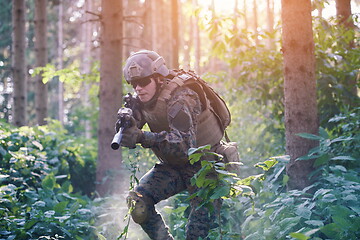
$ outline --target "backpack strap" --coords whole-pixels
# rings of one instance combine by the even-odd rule
[[[160,96],[157,98],[161,101],[168,101],[171,97],[172,92],[177,88],[183,86],[185,82],[180,78],[176,76],[172,80],[167,83],[164,84],[166,84],[164,88],[165,89],[162,89]]]
[[[227,143],[231,142],[231,141],[228,135],[226,130],[224,130],[224,135],[226,142],[229,142]]]

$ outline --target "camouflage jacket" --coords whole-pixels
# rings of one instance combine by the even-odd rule
[[[156,155],[175,157],[181,159],[187,159],[188,157],[187,153],[189,148],[196,147],[196,142],[197,120],[202,110],[200,101],[197,93],[188,88],[180,88],[175,90],[167,103],[167,114],[156,114],[167,118],[167,121],[163,121],[165,119],[158,119],[163,122],[167,122],[167,126],[162,126],[163,131],[154,131],[150,122],[149,112],[151,112],[156,105],[156,99],[155,101],[144,104],[142,108],[142,122],[148,124],[152,132],[145,131],[140,142],[143,147],[148,148],[152,148]],[[159,159],[165,162],[166,162],[166,159]],[[158,152],[161,154],[156,154]]]

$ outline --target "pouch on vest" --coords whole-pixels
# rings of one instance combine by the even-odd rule
[[[238,151],[237,145],[239,145],[235,142],[224,142],[222,141],[216,149],[214,149],[215,152],[222,155],[224,157],[223,160],[227,165],[226,169],[231,172],[235,173],[239,173],[240,165],[240,157]],[[227,164],[233,162],[238,164]]]

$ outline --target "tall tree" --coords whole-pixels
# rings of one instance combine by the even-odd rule
[[[298,133],[305,133],[318,134],[318,121],[316,91],[315,66],[314,45],[312,28],[311,7],[311,0],[282,0],[282,21],[283,25],[282,29],[284,66],[284,75],[285,79],[284,83],[285,105],[286,150],[290,157],[290,161],[287,166],[287,172],[289,179],[288,185],[289,189],[302,189],[310,184],[309,174],[313,171],[313,164],[314,160],[296,161],[297,158],[306,154],[312,148],[318,144],[314,141],[297,136]]]
[[[247,0],[243,0],[243,5],[244,21],[244,29],[249,29],[248,15],[247,6],[248,6],[247,4]]]
[[[92,40],[93,26],[93,22],[89,20],[91,20],[91,16],[90,14],[93,10],[92,1],[85,1],[84,6],[83,24],[81,25],[81,29],[82,41],[84,45],[82,55],[81,69],[83,74],[90,74],[91,70],[91,61],[93,56],[93,52],[91,50]],[[85,109],[89,109],[91,104],[89,95],[90,85],[87,81],[82,83],[82,93],[83,99],[82,101],[85,107]],[[89,119],[84,119],[85,137],[87,138],[91,138],[91,125]]]
[[[27,102],[26,73],[25,50],[25,13],[26,9],[25,4],[25,0],[12,0],[12,15],[13,29],[12,34],[13,44],[12,51],[13,49],[12,58],[12,68],[14,88],[13,97],[13,121],[15,126],[22,126],[26,125],[26,110]]]
[[[96,188],[97,192],[101,195],[117,191],[110,187],[118,187],[120,183],[124,181],[121,178],[122,171],[121,158],[121,152],[112,150],[110,146],[114,133],[114,126],[117,117],[116,113],[121,105],[122,97],[122,48],[123,14],[122,1],[116,0],[102,0],[102,12],[101,16],[102,22],[100,63],[101,61],[100,72],[99,112],[98,139],[98,146],[97,179],[98,184]]]
[[[268,26],[267,26],[269,34],[274,32],[274,1],[272,0],[267,0],[267,22]],[[275,47],[275,39],[273,38],[269,38],[267,44],[268,42],[268,46],[270,49],[274,49]]]
[[[0,36],[0,80],[1,96],[3,99],[0,103],[0,118],[1,118],[9,123],[11,105],[9,104],[13,85],[10,82],[12,73],[11,72],[11,59],[9,59],[10,51],[12,44],[12,39],[8,37],[12,34],[12,1],[0,1]]]
[[[64,39],[63,34],[63,17],[64,19],[63,7],[64,5],[63,0],[59,0],[58,9],[58,49],[57,47],[58,54],[57,52],[58,60],[58,67],[59,69],[63,69],[63,43]],[[64,121],[64,89],[63,82],[59,81],[58,84],[58,117],[60,122],[63,123]]]
[[[47,11],[46,13],[47,0],[35,0],[35,47],[36,63],[36,67],[44,67],[47,63]],[[48,93],[47,84],[43,83],[40,73],[36,78],[36,116],[38,125],[43,125],[47,122],[45,120],[47,117],[47,97]]]
[[[353,27],[353,22],[351,16],[351,0],[336,0],[336,14],[340,22],[340,23],[344,24],[348,27]]]
[[[172,68],[173,68],[177,69],[179,66],[179,13],[178,0],[172,0],[171,3],[171,8],[172,16],[171,18],[172,24],[171,30],[172,34],[171,39],[172,47],[171,45],[172,51]]]
[[[257,12],[258,8],[257,1],[255,0],[253,0],[253,15],[254,33],[255,41],[256,45],[259,45],[258,32],[258,14]]]
[[[238,5],[238,0],[235,0],[234,2],[233,15],[234,13],[233,24],[233,30],[235,34],[238,30],[238,12],[239,14]]]
[[[155,12],[153,10],[152,12],[154,1],[149,0],[145,0],[144,5],[144,12],[142,22],[144,26],[144,29],[142,33],[142,37],[144,42],[143,44],[145,49],[154,49],[153,46],[153,36],[154,32],[152,31],[153,21],[154,16],[153,16]]]
[[[194,19],[194,32],[193,30],[194,37],[193,35],[194,40],[194,44],[195,60],[194,68],[197,73],[200,74],[201,74],[200,64],[201,52],[201,43],[199,25],[199,17],[197,14]],[[196,0],[192,0],[194,6],[196,6],[198,5],[198,1]]]

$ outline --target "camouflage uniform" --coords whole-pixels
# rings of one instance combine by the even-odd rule
[[[169,127],[169,131],[151,132],[145,132],[140,142],[143,147],[147,148],[151,148],[156,152],[161,152],[161,156],[176,156],[179,160],[179,165],[173,162],[167,162],[166,157],[163,157],[160,164],[156,164],[150,171],[141,178],[139,183],[129,195],[129,199],[136,202],[135,207],[137,212],[133,214],[134,221],[140,224],[144,231],[148,234],[151,239],[165,240],[173,238],[169,232],[160,214],[156,212],[154,205],[161,201],[187,189],[191,195],[197,189],[190,184],[190,179],[200,168],[199,164],[192,165],[187,161],[188,157],[187,153],[189,148],[196,147],[196,137],[197,121],[198,117],[201,112],[201,105],[198,94],[188,88],[178,88],[173,94],[167,103],[167,111]],[[201,236],[204,240],[207,235],[211,225],[214,221],[210,219],[210,215],[208,209],[204,207],[196,209],[200,202],[199,199],[193,198],[190,203],[191,210],[186,229],[186,239],[197,239]],[[156,102],[156,98],[143,105],[142,110],[142,116],[146,116],[147,112],[154,108]],[[146,122],[145,117],[142,118],[142,125]]]

